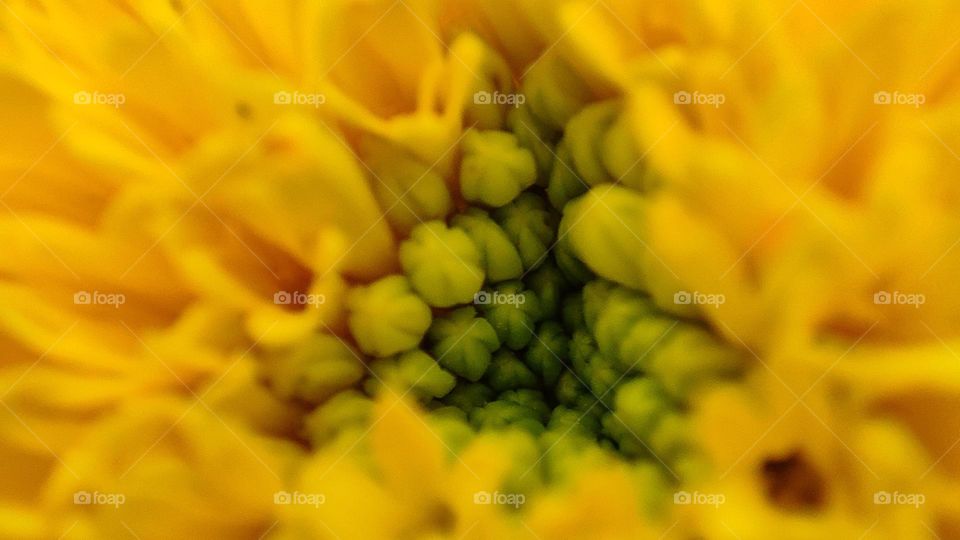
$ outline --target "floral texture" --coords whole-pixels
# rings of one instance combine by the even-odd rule
[[[821,1],[433,0],[5,0],[0,13],[0,241],[7,248],[0,265],[0,538],[534,538],[960,538],[960,163],[960,6],[948,0]]]

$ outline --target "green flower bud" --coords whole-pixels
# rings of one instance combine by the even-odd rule
[[[591,332],[595,331],[596,325],[601,313],[605,310],[609,299],[617,286],[609,281],[598,279],[588,283],[582,288],[583,308],[583,316],[586,326]]]
[[[672,409],[673,405],[663,388],[657,381],[642,376],[626,382],[617,388],[613,404],[616,420],[622,423],[637,436],[646,437],[653,429],[664,415]]]
[[[555,130],[562,130],[572,116],[584,106],[591,98],[591,92],[574,70],[572,69],[558,55],[548,55],[535,62],[524,78],[522,90],[535,116],[547,126]]]
[[[609,294],[602,310],[599,314],[594,327],[594,334],[600,351],[608,358],[616,359],[622,368],[627,369],[636,365],[640,359],[670,327],[670,322],[655,316],[656,310],[649,298],[625,289],[617,288]],[[627,335],[634,337],[625,351]],[[662,328],[663,332],[652,336],[650,331]],[[645,323],[647,319],[652,319],[656,323],[667,323],[663,324]],[[652,341],[645,340],[652,337]],[[622,352],[628,353],[622,356]],[[644,350],[643,345],[647,346]]]
[[[556,218],[548,209],[543,199],[532,193],[527,192],[522,194],[512,203],[495,211],[494,218],[503,228],[513,244],[518,248],[525,270],[530,270],[540,265],[546,259],[547,251],[552,245],[556,236]]]
[[[622,454],[629,457],[634,458],[640,457],[648,454],[644,441],[638,436],[630,432],[630,428],[619,419],[613,412],[608,411],[603,414],[601,419],[602,431],[616,443],[617,450]]]
[[[537,378],[530,368],[518,359],[514,353],[508,350],[500,350],[494,356],[492,362],[485,375],[486,382],[493,390],[500,391],[521,388],[531,388],[537,385]]]
[[[547,452],[544,457],[544,467],[548,478],[552,481],[564,478],[584,465],[585,452],[589,452],[598,457],[602,456],[605,443],[597,438],[600,433],[600,417],[594,411],[603,407],[598,405],[589,412],[559,405],[552,411],[547,430],[539,437],[542,451]]]
[[[471,307],[465,307],[456,310],[446,317],[436,319],[428,334],[434,345],[432,351],[440,364],[451,371],[471,381],[477,381],[482,377],[490,363],[492,352],[496,351],[500,346],[496,331],[485,319],[477,317],[475,309]]]
[[[562,315],[565,328],[570,332],[579,329],[586,330],[586,324],[584,318],[584,314],[583,310],[584,304],[582,294],[569,294],[564,298],[562,306]]]
[[[573,371],[564,371],[560,376],[556,384],[554,391],[556,397],[559,402],[563,404],[573,406],[581,396],[590,392],[581,382]]]
[[[550,146],[557,136],[557,132],[550,129],[533,116],[530,107],[522,106],[513,109],[508,113],[507,123],[511,131],[515,134],[520,145],[532,152],[537,164],[538,176],[538,184],[549,177],[553,163],[553,151]]]
[[[527,285],[536,295],[539,300],[543,317],[554,318],[559,314],[562,296],[567,289],[567,283],[559,269],[550,260],[528,275],[525,281]]]
[[[620,108],[619,103],[608,101],[587,106],[570,119],[565,130],[565,140],[579,176],[588,184],[592,186],[617,180],[610,176],[603,162],[605,135],[618,115]]]
[[[565,236],[561,236],[554,247],[553,253],[558,267],[566,279],[573,284],[584,284],[596,278],[595,274],[580,260],[576,254],[569,238]]]
[[[364,387],[372,394],[377,392],[383,383],[391,384],[404,390],[411,389],[418,395],[424,398],[440,398],[450,392],[456,384],[456,380],[454,376],[441,368],[434,359],[421,350],[413,350],[402,354],[393,359],[376,361],[370,368],[378,377],[369,379]]]
[[[572,156],[565,140],[561,140],[557,145],[556,156],[551,171],[547,188],[548,199],[553,207],[561,211],[569,201],[584,194],[589,189],[589,185],[578,176],[574,168]]]
[[[441,439],[450,450],[456,454],[465,448],[474,437],[475,433],[464,412],[457,407],[444,407],[430,412],[427,418],[427,422],[430,427]]]
[[[651,376],[657,378],[671,395],[678,399],[685,399],[702,385],[736,374],[742,369],[744,362],[743,355],[737,350],[721,342],[709,332],[697,326],[687,324],[677,325],[644,361],[645,368]]]
[[[633,133],[630,123],[633,119],[627,114],[618,114],[605,133],[601,145],[601,160],[608,174],[618,183],[639,191],[648,191],[658,186],[659,182],[654,174],[644,163],[638,142]]]
[[[410,238],[402,243],[399,252],[401,265],[417,293],[429,304],[436,307],[446,307],[470,302],[483,283],[484,275],[481,265],[480,253],[468,235],[459,229],[448,229],[441,221],[432,221],[415,227]]]
[[[518,281],[502,283],[491,292],[484,291],[475,296],[475,302],[483,312],[484,316],[496,330],[500,343],[513,350],[519,350],[526,346],[532,338],[536,322],[541,318],[541,312],[539,300],[533,292],[522,290],[522,283]]]
[[[594,439],[600,427],[596,421],[596,417],[590,415],[586,415],[581,411],[560,405],[556,407],[552,412],[548,424],[548,429],[555,431],[565,432],[569,431],[570,435],[576,436],[578,435]]]
[[[324,446],[342,432],[349,429],[359,429],[363,426],[368,424],[373,413],[373,401],[356,390],[347,390],[337,394],[310,413],[306,418],[304,424],[304,430],[306,437],[314,447]]]
[[[622,337],[616,350],[615,356],[618,360],[621,368],[626,369],[640,369],[644,366],[649,364],[648,356],[652,354],[659,345],[667,341],[670,335],[677,327],[677,322],[665,317],[652,316],[642,318],[630,326]]]
[[[531,389],[517,389],[503,392],[498,396],[498,400],[503,401],[511,401],[520,404],[536,413],[538,421],[542,423],[546,421],[550,413],[551,409],[546,403],[543,393],[537,390]]]
[[[644,197],[629,189],[611,185],[592,188],[587,194],[567,204],[560,227],[560,235],[567,239],[577,257],[598,275],[634,289],[646,290],[645,264],[650,256],[648,247],[643,239],[645,233],[643,229],[647,203]]]
[[[609,410],[607,405],[606,405],[589,391],[577,398],[572,408],[578,411],[584,416],[584,420],[596,425],[599,428],[602,417]]]
[[[347,300],[347,306],[349,311],[348,326],[360,349],[365,353],[379,357],[383,357],[416,347],[431,324],[432,316],[430,309],[411,289],[409,282],[404,276],[394,275],[382,279],[366,287],[358,287],[350,291]]]
[[[547,321],[540,325],[534,338],[526,352],[525,359],[526,364],[538,375],[545,385],[549,387],[555,385],[564,369],[563,361],[568,355],[568,349],[569,341],[565,332],[561,325],[553,321]]]
[[[544,428],[537,412],[515,401],[499,400],[491,402],[480,408],[472,410],[470,414],[471,423],[478,429],[502,429],[510,427],[516,427],[532,433],[539,434]]]
[[[587,366],[591,357],[595,354],[597,349],[595,341],[591,334],[585,330],[577,329],[573,333],[569,341],[569,356],[572,368],[582,379],[588,375],[587,370]]]
[[[364,373],[364,367],[354,352],[338,338],[327,334],[315,334],[292,349],[275,354],[267,358],[263,365],[264,374],[276,394],[285,399],[297,399],[312,403],[320,403],[332,395],[353,385],[361,379]]]
[[[503,206],[513,200],[525,189],[536,182],[536,163],[532,153],[520,145],[515,134],[503,131],[478,131],[470,128],[462,139],[463,156],[460,171],[460,183],[462,194],[467,201],[480,203],[495,207]]]
[[[578,412],[583,418],[579,421],[586,425],[594,427],[595,431],[599,434],[603,417],[609,410],[608,406],[603,403],[588,391],[587,393],[581,394],[570,408]]]
[[[473,383],[459,383],[442,401],[467,413],[472,410],[483,406],[494,398],[494,393],[492,389],[485,384]]]
[[[613,400],[613,387],[621,378],[623,372],[618,368],[608,359],[598,352],[592,355],[589,360],[586,367],[586,375],[582,378],[590,387],[591,392],[605,403],[609,405]]]
[[[692,428],[687,417],[677,412],[670,412],[661,418],[653,430],[648,440],[648,444],[653,452],[665,460],[672,461],[692,451],[694,444],[691,438]]]
[[[523,272],[523,265],[518,251],[504,231],[485,211],[474,208],[453,218],[452,225],[466,232],[480,252],[486,276],[489,281],[494,283],[506,280],[519,278]]]
[[[649,297],[621,287],[614,287],[606,298],[606,303],[597,314],[593,326],[593,330],[601,350],[605,352],[616,352],[616,340],[622,338],[631,324],[645,317],[657,316],[658,312]]]
[[[446,419],[460,421],[468,424],[468,417],[465,411],[458,407],[451,405],[441,405],[436,408],[431,410],[429,414],[430,418],[437,419]],[[442,403],[446,400],[434,402],[437,403]]]

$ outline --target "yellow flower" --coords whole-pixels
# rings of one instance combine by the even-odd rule
[[[949,535],[955,510],[956,478],[949,465],[938,467],[936,451],[946,450],[927,434],[917,435],[918,424],[902,414],[892,414],[889,406],[835,398],[838,387],[826,381],[804,393],[802,402],[788,392],[776,392],[776,382],[763,375],[744,388],[723,388],[703,400],[697,424],[707,453],[716,470],[710,478],[689,488],[694,497],[721,496],[714,509],[691,506],[686,518],[719,535],[729,530],[744,538],[762,538],[775,528],[784,538],[805,538],[827,534],[845,536],[872,535],[883,538],[924,537],[932,529]],[[914,399],[935,400],[918,393]]]
[[[0,242],[6,249],[0,268],[0,474],[0,537],[486,538],[825,537],[960,535],[960,416],[959,219],[960,134],[954,1],[940,0],[866,2],[705,0],[654,2],[559,0],[309,0],[266,3],[213,0],[9,0],[0,14]]]
[[[296,489],[304,498],[315,495],[323,504],[291,506],[286,529],[279,531],[280,537],[403,538],[407,537],[466,538],[632,538],[651,533],[655,529],[643,524],[639,502],[643,485],[624,465],[607,458],[582,459],[564,488],[548,495],[531,474],[538,462],[537,453],[532,437],[519,431],[479,435],[454,452],[442,436],[444,427],[425,418],[403,396],[388,390],[375,405],[369,435],[351,433],[313,457],[304,468]]]
[[[273,494],[282,491],[292,466],[300,456],[296,446],[255,435],[243,424],[219,417],[196,401],[160,399],[143,401],[122,410],[93,430],[71,450],[63,454],[63,462],[42,495],[46,529],[38,537],[73,535],[80,537],[120,536],[131,531],[144,538],[158,538],[199,534],[210,537],[245,537],[258,535],[275,521]]]
[[[619,539],[656,537],[669,532],[665,527],[661,530],[648,524],[640,517],[643,512],[638,502],[642,496],[640,491],[646,487],[638,481],[631,481],[631,476],[625,467],[610,463],[601,463],[577,473],[577,477],[568,488],[551,495],[530,510],[529,529],[534,538],[602,538]]]
[[[954,8],[947,2],[928,2],[923,10],[897,1],[861,14],[825,3],[777,3],[760,7],[738,2],[708,2],[694,8],[693,2],[676,8],[675,17],[665,17],[660,8],[625,6],[592,10],[571,31],[583,46],[582,54],[622,85],[631,127],[644,156],[657,177],[642,227],[630,224],[661,260],[650,261],[650,273],[665,274],[685,286],[727,294],[728,309],[703,314],[724,322],[744,340],[759,347],[791,337],[783,332],[842,336],[882,320],[875,332],[910,341],[930,336],[911,312],[872,305],[874,291],[926,293],[925,320],[945,339],[957,331],[956,320],[942,308],[957,292],[938,275],[951,273],[956,224],[942,208],[950,206],[948,179],[958,163],[950,153],[954,101],[945,53],[951,43],[937,26]],[[776,301],[792,309],[782,311],[783,324],[762,319]],[[885,93],[900,101],[923,100],[923,107],[882,105]],[[612,53],[590,38],[596,35],[610,35]],[[763,285],[782,282],[787,284],[775,293]],[[919,213],[929,217],[921,223],[907,221]],[[894,34],[894,38],[875,43],[879,34]],[[830,84],[842,74],[843,86]],[[639,41],[661,46],[643,48]]]
[[[369,434],[350,435],[313,456],[305,466],[296,488],[299,493],[319,495],[325,502],[312,508],[308,505],[291,505],[285,533],[294,538],[309,537],[371,538],[444,537],[501,538],[516,535],[522,527],[518,521],[505,518],[494,505],[477,503],[501,489],[509,470],[527,468],[536,458],[533,440],[525,436],[478,438],[455,455],[437,433],[403,396],[386,390],[373,409]]]
[[[274,94],[303,88],[296,74],[249,61],[285,53],[247,50],[244,41],[282,21],[253,17],[264,28],[239,28],[247,7],[173,3],[123,6],[103,1],[76,7],[63,2],[16,3],[4,12],[2,85],[5,145],[0,162],[5,176],[0,234],[8,247],[0,289],[5,360],[1,368],[5,472],[19,479],[3,496],[4,508],[18,508],[35,499],[52,474],[58,474],[78,440],[114,421],[115,411],[154,396],[198,397],[214,417],[238,417],[241,425],[275,437],[293,437],[302,410],[260,386],[259,358],[297,354],[311,334],[343,329],[342,302],[346,278],[371,279],[395,267],[395,240],[384,222],[362,166],[333,120],[318,117],[314,109],[282,107]],[[131,428],[116,437],[126,445],[163,443],[172,433]],[[338,389],[355,382],[360,364],[350,355],[351,370],[327,373],[326,384]],[[192,474],[184,467],[173,473],[183,480]]]
[[[952,183],[956,170],[956,82],[950,63],[957,55],[941,22],[955,16],[955,4],[887,2],[865,9],[818,2],[763,4],[707,2],[663,18],[656,7],[621,5],[588,13],[574,31],[582,56],[626,94],[626,111],[652,181],[629,186],[648,192],[628,214],[615,204],[583,206],[584,220],[571,233],[574,245],[596,272],[628,285],[648,287],[663,309],[704,318],[721,334],[758,356],[750,407],[713,397],[705,402],[708,456],[725,481],[707,484],[706,490],[751,498],[753,510],[731,502],[713,523],[716,534],[726,534],[723,523],[743,537],[760,537],[790,514],[764,496],[759,472],[768,460],[781,460],[799,449],[823,481],[824,506],[781,534],[805,537],[814,530],[858,536],[871,526],[874,493],[925,494],[927,505],[911,513],[894,503],[871,535],[926,536],[925,526],[947,537],[957,529],[948,494],[956,493],[958,476],[953,465],[956,411],[945,404],[955,400],[958,291],[952,278],[959,260],[953,246],[958,234]],[[676,301],[674,295],[692,292],[725,299],[718,309]],[[882,468],[893,457],[905,466]],[[594,240],[604,235],[612,239],[605,246]],[[590,192],[602,200],[605,186]],[[875,448],[884,439],[897,447]]]

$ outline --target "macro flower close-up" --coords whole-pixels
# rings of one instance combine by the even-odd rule
[[[952,0],[519,0],[0,0],[0,338],[0,539],[198,538],[223,539],[960,539],[960,29],[960,4]]]

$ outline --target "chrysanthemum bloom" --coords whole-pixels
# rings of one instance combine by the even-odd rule
[[[2,351],[0,537],[421,538],[868,538],[960,537],[960,287],[960,201],[954,180],[960,172],[960,124],[956,6],[947,1],[823,2],[710,2],[353,0],[268,2],[16,1],[5,2],[0,25],[0,105],[3,135],[0,234],[7,250],[0,279]]]

